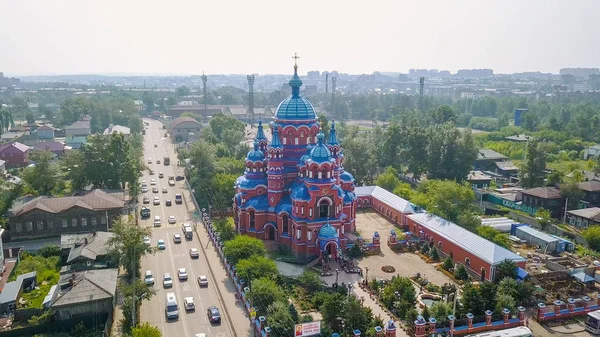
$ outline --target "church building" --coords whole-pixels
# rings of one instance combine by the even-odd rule
[[[271,123],[272,139],[269,143],[264,132],[262,122],[259,122],[253,150],[247,152],[245,173],[235,181],[234,218],[237,232],[277,243],[270,245],[289,250],[293,254],[300,257],[320,257],[329,255],[335,258],[346,245],[346,233],[355,232],[356,202],[354,177],[343,169],[343,152],[337,139],[334,121],[327,140],[321,131],[314,108],[311,103],[300,95],[301,80],[298,75],[296,63],[293,76],[289,82],[293,94],[280,103],[275,113],[275,120]]]

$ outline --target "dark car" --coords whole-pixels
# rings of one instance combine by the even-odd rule
[[[185,177],[183,176],[176,176],[175,179],[176,181],[180,181],[185,179]]]
[[[220,313],[218,308],[214,306],[207,308],[207,314],[208,318],[211,323],[219,323],[221,322],[221,318]]]
[[[171,200],[166,200],[165,203],[166,206],[172,206],[172,204]]]

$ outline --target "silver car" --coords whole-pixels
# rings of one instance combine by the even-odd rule
[[[170,288],[173,286],[173,282],[172,278],[169,273],[164,273],[163,276],[163,287],[166,288]]]

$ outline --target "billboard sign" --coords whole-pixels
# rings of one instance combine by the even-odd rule
[[[296,324],[295,327],[295,337],[305,337],[317,335],[321,333],[321,323],[322,322],[318,321],[316,322],[312,322],[300,324]]]

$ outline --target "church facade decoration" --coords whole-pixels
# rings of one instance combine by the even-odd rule
[[[245,173],[235,181],[235,194],[233,208],[235,226],[238,233],[248,235],[275,243],[299,257],[337,256],[340,250],[345,248],[347,239],[345,234],[355,232],[355,223],[357,199],[354,193],[355,186],[354,177],[343,169],[343,151],[337,139],[335,125],[333,121],[328,139],[322,134],[313,105],[300,95],[301,80],[297,74],[297,63],[289,83],[293,93],[279,104],[275,114],[275,120],[269,126],[272,132],[271,142],[266,137],[260,120],[253,149],[247,153]]]

